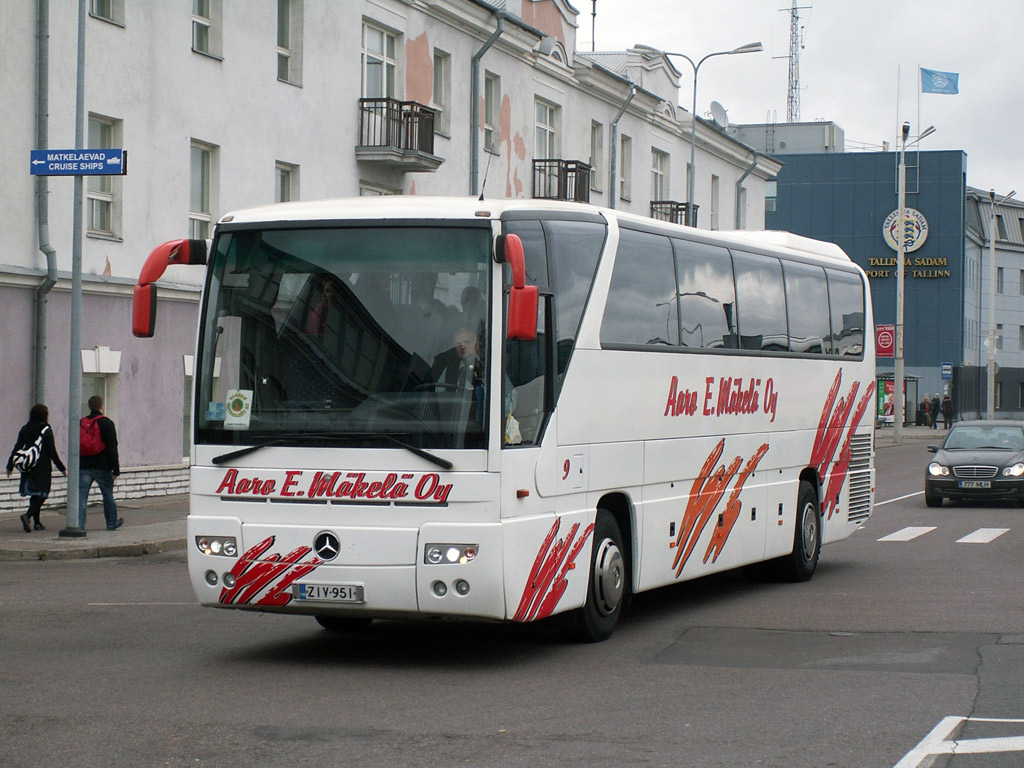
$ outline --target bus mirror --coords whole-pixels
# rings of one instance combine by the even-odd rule
[[[138,337],[147,338],[152,337],[155,329],[156,307],[156,288],[154,284],[163,274],[169,265],[205,265],[208,251],[208,244],[206,240],[179,239],[166,242],[153,250],[144,264],[133,294],[133,334]]]
[[[522,242],[518,235],[510,234],[502,237],[499,242],[500,260],[509,265],[512,275],[512,284],[509,295],[507,335],[509,339],[529,341],[536,339],[536,332],[538,305],[538,287],[525,285],[525,260]]]
[[[156,293],[156,287],[153,283],[144,285],[135,285],[133,295],[132,330],[134,336],[142,338],[150,338],[154,335],[155,325]]]

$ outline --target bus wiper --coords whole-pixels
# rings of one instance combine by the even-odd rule
[[[382,433],[372,433],[340,435],[329,433],[298,433],[284,437],[277,438],[242,448],[214,457],[211,462],[217,466],[249,454],[266,447],[284,444],[297,437],[329,437],[334,441],[340,440],[345,441],[370,437],[378,437],[385,441],[403,448],[447,471],[453,468],[452,462],[415,447],[390,435]]]
[[[278,445],[285,443],[284,438],[279,438],[249,446],[217,456],[212,459],[213,464],[218,465],[228,462],[269,446]]]
[[[417,448],[387,434],[381,433],[380,437],[387,441],[399,446],[428,461],[438,466],[443,469],[448,470],[453,468],[452,462],[432,454],[424,450]]]

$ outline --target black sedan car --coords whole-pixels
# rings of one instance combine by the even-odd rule
[[[1024,421],[961,421],[953,426],[941,447],[930,446],[928,450],[936,455],[927,468],[925,480],[925,500],[929,507],[941,506],[945,497],[954,500],[1012,500],[1019,506],[1024,506]]]

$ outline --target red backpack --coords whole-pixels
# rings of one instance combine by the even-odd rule
[[[94,456],[103,452],[106,446],[101,437],[97,421],[103,416],[98,416],[93,418],[85,417],[81,419],[80,426],[80,454],[83,456]]]

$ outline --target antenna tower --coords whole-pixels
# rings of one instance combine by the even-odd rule
[[[789,65],[788,80],[787,113],[787,122],[791,123],[800,122],[799,52],[804,48],[803,37],[803,28],[799,24],[799,10],[808,9],[812,6],[798,6],[797,0],[793,0],[791,9],[779,9],[783,11],[788,10],[791,16],[790,25]]]

